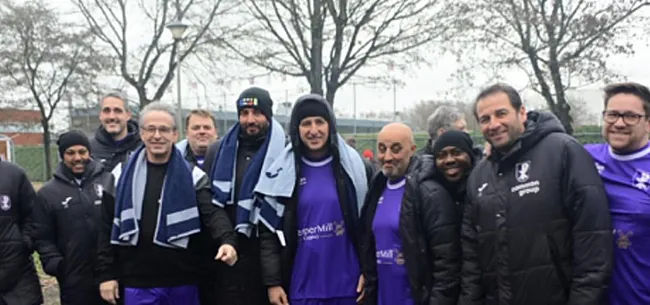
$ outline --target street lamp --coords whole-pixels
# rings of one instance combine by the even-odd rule
[[[177,82],[177,111],[178,121],[180,132],[180,137],[183,138],[184,136],[184,128],[182,111],[181,96],[181,65],[180,61],[181,57],[177,46],[177,76],[176,74]],[[181,41],[185,32],[189,25],[184,24],[180,19],[170,23],[166,26],[170,31],[175,42],[173,43],[177,44]]]

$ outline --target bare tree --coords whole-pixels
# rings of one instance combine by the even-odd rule
[[[590,0],[466,0],[457,2],[457,6],[464,15],[465,22],[470,31],[464,35],[459,47],[462,58],[475,69],[481,66],[501,72],[506,68],[519,67],[530,76],[530,87],[544,98],[550,110],[557,115],[568,132],[572,133],[570,104],[567,99],[566,92],[570,88],[589,83],[600,82],[607,82],[608,78],[617,76],[608,68],[607,59],[614,54],[630,54],[632,50],[633,31],[632,26],[635,14],[644,7],[650,4],[648,0],[612,0],[608,1]],[[483,48],[488,56],[476,51]]]
[[[153,1],[139,0],[137,6],[126,0],[74,0],[93,33],[99,40],[107,44],[119,63],[117,71],[137,92],[141,108],[152,101],[161,99],[174,77],[178,63],[202,52],[212,52],[216,41],[225,40],[224,35],[231,28],[222,26],[212,30],[218,17],[224,17],[235,5],[236,1],[226,0],[201,1],[197,0],[161,0]],[[189,23],[188,33],[183,39],[183,44],[176,41],[165,42],[162,38],[169,23],[181,20]],[[143,43],[129,38],[132,33],[140,32],[153,30]],[[151,26],[144,29],[136,27],[128,21],[143,20]],[[146,89],[153,87],[153,94]]]
[[[337,90],[365,67],[379,66],[386,71],[386,65],[397,68],[411,67],[424,60],[421,55],[422,47],[442,38],[450,33],[454,19],[444,11],[443,0],[244,0],[252,21],[242,30],[246,38],[221,42],[248,63],[270,71],[296,77],[306,77],[312,92],[324,95],[333,104]]]
[[[571,108],[570,115],[572,119],[572,125],[574,128],[577,127],[591,125],[597,125],[599,118],[597,114],[591,111],[588,106],[587,101],[583,98],[577,95],[573,94],[567,94],[567,101]]]
[[[46,175],[50,177],[52,168],[50,152],[51,132],[51,121],[56,110],[62,101],[83,96],[92,89],[96,76],[111,63],[93,49],[93,39],[83,28],[71,23],[64,22],[59,14],[41,0],[19,4],[10,0],[1,0],[0,5],[0,28],[4,46],[0,51],[0,76],[5,84],[13,88],[11,98],[13,103],[36,108],[40,111],[43,134]]]

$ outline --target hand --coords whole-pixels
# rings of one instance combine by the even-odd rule
[[[359,295],[356,301],[357,303],[361,303],[363,300],[365,296],[365,292],[364,288],[365,284],[365,279],[363,275],[360,275],[356,291]]]
[[[272,305],[289,305],[287,296],[285,292],[281,286],[274,286],[268,288],[268,294],[269,300]]]
[[[216,256],[215,255],[215,260],[218,260],[223,262],[230,266],[232,266],[237,262],[238,258],[237,253],[233,246],[232,246],[228,244],[223,244],[225,245],[221,245]]]
[[[101,283],[100,286],[100,293],[102,298],[109,303],[115,305],[117,304],[117,299],[119,299],[119,286],[117,281],[115,280],[109,280],[111,281],[106,281]]]

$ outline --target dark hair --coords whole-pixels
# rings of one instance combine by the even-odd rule
[[[103,107],[103,103],[105,99],[110,98],[114,98],[118,99],[122,101],[124,106],[124,110],[127,112],[131,112],[128,106],[128,97],[126,93],[126,92],[121,91],[117,90],[113,90],[113,91],[107,93],[101,97],[99,101],[100,107],[100,108]]]
[[[195,115],[201,117],[205,118],[209,118],[212,120],[215,130],[217,126],[216,118],[208,111],[200,109],[194,109],[186,116],[185,121],[185,127],[189,127],[189,123],[191,116]]]
[[[515,110],[518,111],[521,109],[523,103],[521,97],[515,88],[509,85],[502,83],[497,83],[486,88],[481,91],[476,98],[474,102],[473,108],[473,112],[477,120],[478,120],[477,106],[479,101],[489,96],[499,93],[504,93],[508,96],[510,103]]]
[[[608,102],[614,95],[621,94],[630,94],[635,96],[641,99],[643,103],[643,108],[646,115],[650,114],[650,91],[647,87],[635,82],[625,82],[623,83],[617,83],[609,85],[604,88],[605,94],[604,102],[604,106],[607,107]]]

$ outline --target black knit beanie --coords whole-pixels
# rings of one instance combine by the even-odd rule
[[[237,100],[237,109],[238,113],[245,108],[256,108],[270,121],[273,115],[273,102],[268,91],[264,89],[257,87],[252,87],[243,91],[240,95]]]
[[[76,130],[72,130],[67,132],[60,135],[57,142],[59,153],[61,158],[63,159],[63,156],[66,150],[71,147],[77,145],[81,145],[87,148],[90,153],[90,145],[87,136],[80,131]]]
[[[299,104],[296,110],[296,121],[298,126],[302,120],[307,117],[321,117],[325,119],[329,124],[332,121],[331,114],[326,105],[320,101],[312,100],[305,100]]]
[[[434,156],[436,155],[446,147],[455,147],[466,153],[471,157],[473,157],[473,147],[474,145],[470,135],[465,132],[461,131],[453,130],[448,130],[439,136],[435,141],[432,150]]]

